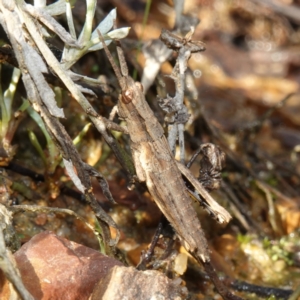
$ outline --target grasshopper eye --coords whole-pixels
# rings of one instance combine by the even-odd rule
[[[135,82],[135,85],[142,93],[144,89],[142,84],[139,82]]]
[[[133,97],[133,91],[131,89],[127,89],[126,91],[122,93],[122,97],[121,100],[126,104],[130,103],[132,101]]]

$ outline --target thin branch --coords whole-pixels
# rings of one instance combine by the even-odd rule
[[[33,296],[28,292],[23,283],[18,270],[13,256],[9,250],[7,250],[5,243],[3,231],[6,226],[10,226],[11,220],[11,213],[0,203],[0,225],[1,223],[0,230],[0,267],[4,273],[6,277],[13,285],[15,289],[23,300],[34,300]]]
[[[205,50],[203,42],[196,41],[192,41],[191,37],[194,31],[192,27],[190,32],[183,38],[180,37],[164,29],[161,31],[160,39],[165,43],[167,47],[178,52],[176,64],[170,77],[174,80],[175,83],[176,93],[174,97],[167,96],[167,99],[160,99],[160,105],[163,111],[167,113],[165,121],[169,126],[168,142],[172,152],[175,156],[176,141],[178,136],[180,151],[180,160],[183,164],[185,160],[184,129],[184,125],[188,120],[190,116],[184,103],[185,75],[187,67],[187,63],[192,53],[199,52]]]

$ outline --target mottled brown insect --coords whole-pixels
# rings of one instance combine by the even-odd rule
[[[118,103],[118,113],[121,118],[126,121],[127,127],[131,142],[131,150],[138,179],[141,182],[145,182],[151,195],[162,212],[171,224],[176,232],[183,245],[197,260],[205,265],[210,266],[210,257],[206,238],[205,237],[185,184],[182,178],[182,173],[188,179],[206,202],[217,218],[220,223],[228,223],[231,218],[230,214],[216,202],[212,198],[199,182],[186,167],[175,160],[170,149],[162,127],[156,118],[153,112],[146,101],[143,92],[142,85],[134,80],[128,75],[127,66],[120,47],[118,51],[121,68],[121,72],[115,64],[102,38],[104,48],[118,79],[122,91]],[[229,292],[221,283],[213,270],[207,269],[211,276],[214,272],[213,280],[220,294],[226,299],[240,299]]]

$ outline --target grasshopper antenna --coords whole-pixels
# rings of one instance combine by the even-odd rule
[[[122,75],[120,70],[116,64],[109,50],[101,33],[100,30],[97,30],[99,37],[102,43],[107,57],[112,67],[120,85],[122,91],[126,90],[125,80],[124,79]],[[117,50],[119,58],[120,60],[120,53],[122,53],[121,56],[122,57],[120,61],[121,67],[122,68],[124,67],[124,63],[125,64],[127,71],[127,75],[122,74],[125,76],[129,75],[128,74],[128,71],[126,63],[124,57],[124,55],[121,48],[119,46],[120,50]],[[123,60],[122,63],[121,65],[121,60]],[[123,69],[121,69],[122,71],[123,74]]]
[[[121,43],[118,39],[118,41],[116,41],[117,49],[118,56],[121,70],[121,72],[124,77],[128,77],[128,67],[125,59],[124,52],[121,45]]]
[[[124,77],[128,77],[128,67],[125,58],[124,53],[120,40],[116,40],[116,46],[119,60],[121,72]],[[114,20],[113,23],[113,29],[116,30],[117,28],[116,20]]]

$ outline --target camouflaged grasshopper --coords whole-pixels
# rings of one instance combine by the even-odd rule
[[[173,227],[182,244],[186,249],[198,262],[211,267],[206,270],[211,277],[220,294],[226,299],[240,299],[229,292],[219,280],[210,264],[210,258],[208,246],[199,220],[192,204],[192,201],[182,177],[182,174],[190,181],[202,198],[206,201],[210,211],[214,214],[220,223],[228,223],[231,218],[230,214],[214,200],[200,183],[185,166],[175,160],[170,149],[162,127],[155,116],[145,99],[141,83],[135,81],[128,75],[128,71],[124,56],[121,48],[117,46],[121,69],[121,73],[115,63],[101,36],[102,41],[106,54],[113,68],[116,75],[122,91],[118,100],[118,113],[120,118],[126,121],[127,127],[131,142],[130,146],[138,180],[145,183],[151,195],[158,206]]]

